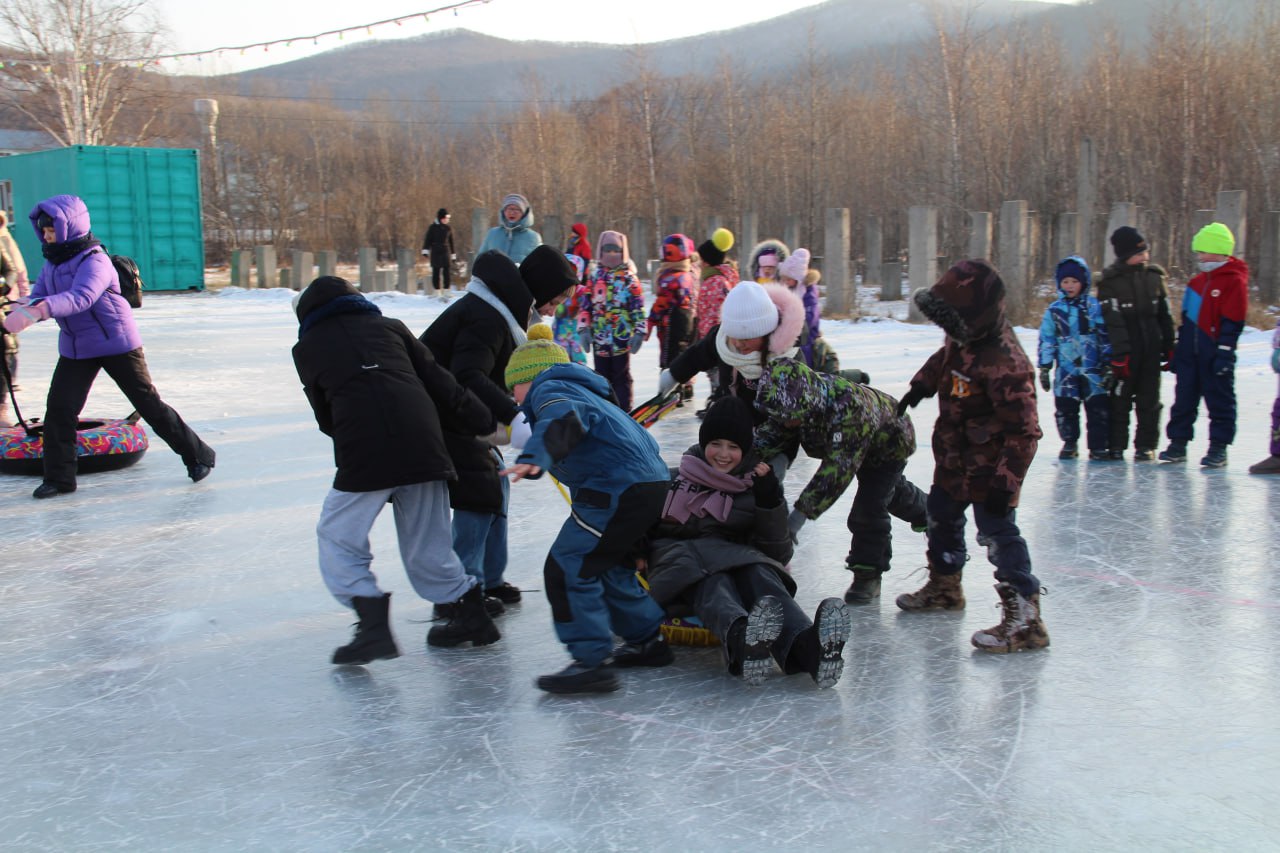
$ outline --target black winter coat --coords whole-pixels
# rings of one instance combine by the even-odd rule
[[[519,409],[505,387],[505,368],[517,344],[506,318],[495,308],[474,293],[468,293],[451,304],[420,336],[439,364],[449,370],[458,382],[481,399],[500,423],[509,425]],[[501,513],[502,495],[496,459],[488,442],[475,438],[473,433],[446,431],[446,443],[460,479],[450,485],[451,506],[455,509],[479,512]],[[534,298],[515,265],[501,253],[491,251],[480,255],[473,267],[473,272],[504,305],[521,328],[527,329]]]
[[[456,474],[444,441],[442,427],[472,435],[489,434],[496,428],[492,414],[477,397],[457,383],[401,321],[381,316],[349,283],[329,276],[310,285],[298,304],[299,319],[305,322],[311,312],[323,309],[332,312],[306,329],[293,349],[294,362],[321,431],[332,437],[337,471],[333,486],[340,491],[365,492],[430,481],[453,479]],[[348,299],[340,305],[329,305],[343,296]]]
[[[432,259],[448,260],[448,256],[455,253],[451,226],[435,220],[428,228],[425,234],[422,248],[428,251]]]

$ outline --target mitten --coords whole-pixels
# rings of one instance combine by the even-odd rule
[[[808,519],[799,509],[792,509],[788,517],[788,529],[793,540],[798,538],[798,534]]]
[[[592,337],[589,331],[585,330],[579,332],[577,337],[579,345],[583,352],[589,354],[592,352]]]
[[[643,335],[639,334],[633,334],[629,341],[628,347],[631,354],[636,354],[641,348],[645,340]]]
[[[1115,375],[1111,367],[1108,365],[1103,368],[1101,376],[1101,386],[1105,392],[1109,393],[1113,392],[1116,386],[1117,382]]]
[[[913,385],[901,399],[897,408],[897,415],[900,417],[906,414],[907,408],[914,408],[926,395],[923,391]]]
[[[1161,364],[1161,370],[1165,372],[1173,372],[1173,364],[1174,352],[1171,348],[1165,354]]]
[[[755,475],[752,486],[756,506],[765,509],[772,509],[782,502],[783,496],[781,485],[771,468],[764,475]]]
[[[1273,350],[1271,358],[1271,366],[1274,372],[1280,373],[1280,348],[1278,348]]]
[[[1001,489],[990,489],[983,503],[983,507],[988,515],[1002,518],[1008,515],[1010,508],[1010,502],[1012,498],[1012,493]]]
[[[528,422],[523,411],[520,411],[513,419],[510,426],[510,445],[518,450],[522,450],[531,436],[532,432],[532,427]]]
[[[6,331],[13,333],[19,333],[35,323],[49,318],[50,314],[46,303],[42,301],[35,304],[18,303],[12,308],[10,313],[5,319],[3,325]]]
[[[1039,374],[1040,384],[1043,390],[1050,391],[1052,387],[1052,382],[1050,373],[1052,369],[1048,366],[1043,366],[1039,368]]]
[[[1111,368],[1117,380],[1129,379],[1130,373],[1130,356],[1126,355],[1113,358],[1111,362]]]
[[[1231,348],[1226,346],[1220,345],[1215,356],[1213,364],[1213,370],[1215,374],[1220,377],[1228,376],[1233,372],[1236,360],[1235,351]]]
[[[659,375],[658,390],[659,395],[664,395],[676,387],[678,383],[672,375],[669,369],[663,369]]]

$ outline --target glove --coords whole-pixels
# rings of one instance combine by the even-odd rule
[[[672,375],[669,369],[663,369],[659,375],[658,391],[659,395],[665,395],[679,384]]]
[[[592,350],[592,336],[589,331],[585,330],[578,333],[578,342],[581,349],[585,354],[591,354]]]
[[[1130,378],[1130,359],[1128,355],[1112,358],[1111,364],[1112,372],[1117,380],[1122,380]]]
[[[1173,372],[1173,364],[1174,350],[1169,349],[1162,360],[1160,371],[1169,372]]]
[[[782,487],[771,468],[765,474],[755,476],[752,485],[756,506],[763,509],[770,509],[778,506],[783,498]]]
[[[421,251],[421,255],[424,256],[429,256],[429,250],[427,249],[422,249]]]
[[[855,368],[846,368],[839,371],[839,375],[847,380],[857,384],[870,385],[870,376],[865,371]]]
[[[1273,350],[1271,358],[1271,366],[1273,371],[1280,374],[1280,348],[1278,348]]]
[[[1052,387],[1052,383],[1050,374],[1051,368],[1048,366],[1043,366],[1039,368],[1039,374],[1040,384],[1043,390],[1050,391]]]
[[[1012,493],[1001,489],[990,489],[984,501],[983,507],[987,514],[996,517],[1002,518],[1008,515],[1010,508],[1009,504],[1012,498]]]
[[[643,335],[637,334],[633,334],[629,341],[628,347],[631,354],[636,354],[641,348],[645,340]]]
[[[808,519],[799,509],[792,509],[788,516],[788,529],[793,540],[798,540],[798,534]]]
[[[1103,369],[1101,376],[1101,387],[1109,394],[1115,390],[1117,382],[1114,372],[1108,364]]]
[[[532,428],[522,410],[513,419],[510,425],[510,445],[517,450],[522,450],[531,437]]]
[[[42,301],[35,304],[19,303],[12,308],[10,313],[5,319],[3,325],[5,330],[11,333],[19,333],[35,323],[49,318],[50,314],[46,303]]]
[[[922,390],[912,386],[906,394],[901,399],[897,408],[897,415],[901,417],[906,414],[907,408],[914,408],[926,395]]]
[[[1219,346],[1214,359],[1213,368],[1215,375],[1222,377],[1228,376],[1233,373],[1236,360],[1235,351],[1229,347]]]

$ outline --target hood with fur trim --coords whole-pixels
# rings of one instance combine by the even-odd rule
[[[786,259],[791,253],[788,247],[779,240],[770,238],[761,241],[753,247],[748,257],[747,271],[748,277],[752,280],[758,279],[759,273],[759,259],[761,255],[771,252],[777,255],[780,263]]]
[[[796,347],[805,322],[805,311],[802,301],[796,292],[782,285],[768,284],[762,286],[779,312],[779,321],[777,326],[769,336],[769,351],[771,355],[781,355]]]
[[[917,291],[913,297],[916,305],[926,317],[943,329],[950,338],[962,345],[978,342],[1000,332],[1007,323],[1004,308],[1005,286],[997,271],[988,261],[981,259],[970,259],[957,262],[929,289]]]

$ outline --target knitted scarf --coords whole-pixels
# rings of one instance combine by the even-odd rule
[[[63,263],[73,258],[81,252],[93,247],[99,246],[100,242],[90,232],[80,237],[58,243],[43,243],[41,248],[43,257],[50,262],[56,265]]]
[[[704,517],[708,515],[721,522],[726,521],[732,508],[734,495],[744,492],[751,487],[750,475],[744,477],[720,472],[704,460],[692,454],[686,454],[681,459],[678,475],[669,491],[663,510],[663,517],[684,524],[691,516]]]
[[[735,370],[743,377],[751,382],[757,381],[762,374],[763,370],[760,352],[742,353],[732,348],[722,327],[716,337],[716,347],[717,353],[723,362]],[[779,353],[770,353],[767,360],[771,362],[780,358],[794,358],[799,348],[794,346],[783,352]],[[766,349],[770,343],[766,335]]]
[[[480,279],[473,277],[464,290],[468,293],[474,295],[496,310],[507,323],[517,347],[524,345],[528,341],[525,327],[518,323],[510,310],[485,282]]]

